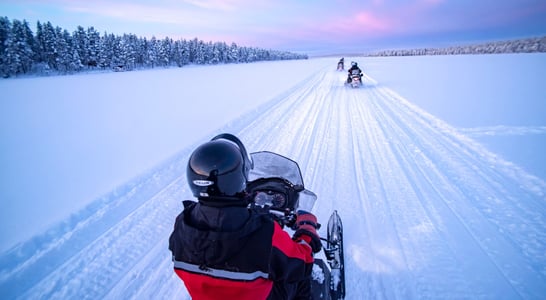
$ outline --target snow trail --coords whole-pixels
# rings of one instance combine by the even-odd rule
[[[546,211],[544,182],[503,161],[447,124],[423,111],[369,77],[364,77],[365,87],[354,89],[344,86],[345,72],[335,72],[328,67],[301,82],[294,88],[219,130],[231,132],[241,137],[250,152],[268,150],[288,156],[300,164],[307,188],[315,192],[319,198],[313,210],[324,224],[333,210],[338,210],[344,224],[347,299],[398,299],[539,298],[546,294]],[[182,283],[174,274],[167,240],[175,217],[183,206],[179,202],[190,195],[185,182],[185,164],[191,149],[186,150],[135,183],[119,190],[67,222],[66,226],[25,244],[30,249],[39,249],[35,252],[13,251],[0,257],[1,262],[12,261],[9,268],[0,272],[0,293],[8,298],[45,299],[151,299],[189,299]]]

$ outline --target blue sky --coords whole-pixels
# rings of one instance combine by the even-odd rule
[[[0,0],[0,14],[12,19],[27,20],[34,31],[36,21],[49,22],[73,32],[79,24],[85,28],[93,25],[98,31],[118,34],[129,33],[147,37],[152,36],[191,39],[196,37],[206,41],[217,41],[234,42],[242,46],[253,46],[293,51],[328,52],[403,47],[439,46],[467,42],[546,35],[546,0],[371,0],[367,1],[327,0],[145,0],[128,1],[84,0]]]

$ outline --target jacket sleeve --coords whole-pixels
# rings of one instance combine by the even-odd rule
[[[305,242],[299,239],[293,240],[275,221],[272,239],[272,244],[271,271],[270,273],[272,281],[297,282],[303,280],[311,274],[313,262],[314,260],[311,247]]]

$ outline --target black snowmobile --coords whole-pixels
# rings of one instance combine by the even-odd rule
[[[344,58],[342,57],[339,61],[337,65],[337,71],[343,71],[344,69]]]
[[[286,157],[272,152],[262,151],[251,154],[254,166],[249,175],[249,182],[247,186],[247,191],[253,198],[252,206],[258,209],[263,209],[268,213],[284,228],[295,229],[296,211],[300,209],[311,211],[317,196],[312,192],[305,189],[300,169],[296,162]],[[312,285],[313,299],[337,300],[345,298],[345,281],[343,247],[343,231],[341,219],[335,210],[328,220],[326,238],[321,237],[323,244],[321,252],[315,254]]]
[[[344,65],[343,61],[339,61],[337,65],[337,71],[343,71],[344,69]]]
[[[345,84],[348,85],[349,85],[353,88],[357,88],[361,86],[362,86],[362,74],[359,70],[355,69],[351,71],[351,72],[349,75]]]

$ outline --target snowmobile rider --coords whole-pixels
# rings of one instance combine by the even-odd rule
[[[337,67],[338,70],[343,70],[344,68],[344,57],[342,57],[339,61]]]
[[[176,218],[174,229],[169,239],[169,249],[172,253],[175,273],[181,278],[192,299],[311,299],[311,274],[313,263],[313,252],[320,252],[322,245],[316,230],[317,220],[313,214],[303,211],[298,211],[296,221],[299,226],[292,237],[267,213],[259,212],[248,206],[251,197],[245,192],[249,173],[254,164],[241,141],[233,134],[223,133],[196,148],[190,157],[187,166],[187,179],[191,190],[197,201],[188,200],[183,201],[184,209]]]
[[[348,74],[347,83],[350,83],[351,81],[351,76],[353,73],[353,71],[358,71],[357,75],[358,74],[360,78],[361,83],[362,81],[362,75],[363,77],[362,70],[358,67],[358,63],[353,61],[352,63],[351,61],[351,68],[348,69]]]

